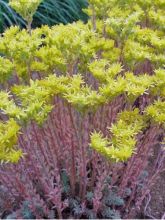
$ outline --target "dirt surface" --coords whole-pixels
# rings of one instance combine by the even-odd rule
[[[147,196],[144,203],[144,216],[149,218],[152,219],[165,219],[165,171],[163,171],[155,182],[151,189],[149,196],[148,194]],[[150,157],[148,168],[148,172],[153,172],[152,168],[155,161],[157,157],[158,153],[160,149],[160,145],[156,145],[154,149],[154,151],[151,158]],[[163,166],[163,170],[165,167],[165,161],[164,159]]]
[[[161,219],[165,212],[165,172],[163,173],[162,173],[156,183],[152,188],[150,195],[151,197],[149,198],[148,196],[148,199],[151,199],[148,205],[147,211],[150,216],[148,217],[152,217],[156,219]],[[165,215],[164,218],[162,219],[165,219]]]

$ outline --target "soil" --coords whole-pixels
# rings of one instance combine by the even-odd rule
[[[163,172],[162,172],[151,189],[150,193],[147,197],[144,203],[144,208],[147,204],[147,208],[145,212],[144,210],[144,214],[145,218],[160,219],[165,219],[165,171]],[[149,173],[152,168],[152,166],[158,154],[159,148],[160,150],[160,145],[156,145],[153,154],[154,156],[151,157],[150,160],[148,168]],[[163,166],[164,168],[165,166],[165,160]],[[148,202],[148,205],[147,203]]]
[[[161,174],[159,179],[158,179],[156,183],[153,187],[150,194],[151,196],[151,200],[149,204],[148,208],[150,211],[150,215],[154,217],[156,219],[161,219],[163,215],[165,212],[165,172]],[[165,218],[165,217],[163,218],[164,220]]]

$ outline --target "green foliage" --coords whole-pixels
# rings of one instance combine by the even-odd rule
[[[89,5],[88,4],[87,0],[62,0],[64,1],[58,0],[44,0],[39,7],[37,11],[34,16],[33,26],[41,26],[41,24],[46,24],[50,26],[55,25],[53,24],[64,23],[62,24],[72,23],[73,21],[82,20],[86,22],[88,20],[88,16],[84,13],[83,13],[82,9],[87,7]]]
[[[0,108],[3,113],[4,114],[5,114],[12,118],[19,119],[21,114],[21,109],[17,106],[16,106],[15,102],[11,99],[10,98],[12,97],[10,93],[5,93],[7,92],[0,91],[0,100],[1,100],[0,104]]]
[[[164,124],[165,120],[165,102],[160,100],[156,100],[158,101],[155,101],[153,105],[148,106],[146,110],[146,114],[151,117],[154,121],[160,124]]]
[[[164,20],[163,11],[164,5],[161,0],[153,2],[149,0],[144,2],[140,0],[132,1],[103,0],[105,1],[96,0],[98,1],[89,1],[90,4],[87,13],[92,17],[86,25],[81,21],[66,25],[61,24],[50,28],[47,26],[31,30],[20,29],[16,26],[9,28],[0,38],[0,53],[4,56],[0,58],[0,81],[4,89],[0,93],[0,109],[8,118],[21,126],[25,126],[31,121],[36,121],[41,127],[54,106],[53,99],[56,96],[60,97],[73,106],[80,112],[82,117],[86,116],[89,112],[94,114],[100,107],[108,105],[119,96],[123,98],[126,109],[118,114],[117,120],[113,123],[109,129],[109,136],[106,137],[102,132],[97,130],[91,134],[91,141],[90,146],[101,154],[114,161],[125,161],[129,159],[136,150],[137,136],[152,121],[163,125],[165,118],[164,113],[165,78],[164,71],[164,48],[165,50],[163,22]],[[22,4],[22,1],[16,1],[14,0],[10,3],[15,10],[27,20],[29,25],[35,12],[41,1],[28,1],[28,5]],[[142,112],[132,106],[138,98],[145,95],[152,97],[155,101]],[[5,156],[0,158],[7,160]],[[5,149],[5,144],[3,152],[7,152]],[[16,84],[15,77],[17,80],[17,85],[12,85]],[[11,79],[12,83],[8,80]]]
[[[135,149],[134,148],[136,141],[135,137],[142,129],[145,125],[144,118],[139,114],[137,109],[134,110],[129,112],[127,111],[121,113],[118,118],[117,123],[113,124],[110,130],[113,136],[112,136],[111,140],[108,140],[108,138],[104,138],[102,134],[97,132],[94,132],[91,136],[91,146],[101,154],[102,154],[108,158],[117,161],[124,161],[128,159],[133,153]]]
[[[70,189],[69,178],[66,171],[64,169],[61,173],[61,178],[63,186],[63,189],[64,193],[69,193]]]
[[[22,0],[18,1],[14,0],[10,0],[9,3],[9,4],[17,13],[21,15],[24,20],[31,23],[33,18],[33,16],[42,0]]]
[[[110,208],[111,207],[105,207],[102,211],[103,218],[110,219],[121,219],[119,212]]]
[[[95,60],[91,63],[89,65],[89,69],[90,71],[96,79],[100,80],[99,81],[104,83],[107,82],[111,81],[114,77],[122,71],[122,67],[120,63],[112,63],[111,66],[107,59],[101,59],[99,60]]]
[[[117,196],[114,192],[109,192],[105,197],[104,199],[105,205],[110,206],[114,205],[115,206],[123,206],[124,205],[124,201],[121,197]]]
[[[86,8],[88,4],[86,0],[62,0],[64,1],[58,0],[43,0],[39,6],[38,9],[34,15],[32,26],[35,27],[41,26],[43,24],[51,26],[55,24],[62,23],[66,24],[68,23],[72,23],[73,21],[80,20],[87,21],[88,18],[86,14],[82,12],[82,8]],[[12,25],[18,25],[21,27],[25,27],[26,23],[15,11],[15,10],[11,8],[8,4],[9,0],[0,0],[0,32],[2,32],[8,27]]]
[[[0,57],[0,83],[4,83],[9,79],[12,74],[13,70],[13,64],[7,59],[3,59],[5,58]]]
[[[30,208],[30,205],[28,201],[24,201],[21,209],[21,213],[24,219],[33,219],[34,217],[34,216]]]
[[[15,24],[18,25],[18,24],[25,25],[25,21],[19,16],[17,14],[8,4],[8,0],[0,0],[0,33],[2,33],[7,27]]]
[[[16,149],[17,139],[17,133],[19,132],[20,128],[18,124],[12,119],[11,119],[6,123],[5,123],[1,121],[0,124],[0,159],[1,163],[6,162],[16,163],[19,161],[21,154],[22,156],[22,151]]]
[[[91,90],[91,88],[85,86],[80,88],[79,91],[73,91],[73,92],[68,90],[66,93],[67,93],[64,97],[66,98],[69,103],[70,103],[75,107],[81,112],[84,112],[89,109],[93,109],[93,110],[105,102],[105,98],[103,97],[95,91]]]

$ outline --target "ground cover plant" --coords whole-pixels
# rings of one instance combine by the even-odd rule
[[[21,30],[16,25],[8,29],[0,36],[0,82],[1,86],[0,97],[0,153],[1,167],[0,172],[1,194],[1,217],[16,218],[114,218],[134,218],[141,209],[144,199],[164,169],[163,163],[165,155],[163,147],[165,115],[165,94],[164,51],[165,47],[164,28],[164,15],[165,3],[161,0],[152,1],[132,0],[123,1],[115,0],[89,0],[89,8],[84,10],[91,18],[87,24],[81,22],[65,25],[61,24],[53,27],[44,26],[35,29],[31,28],[32,18],[41,1],[10,0],[10,4],[27,22],[26,29]],[[155,158],[149,172],[147,170],[148,162],[156,150]]]
[[[42,24],[46,24],[50,26],[60,23],[62,23],[67,24],[67,23],[79,20],[87,21],[88,18],[86,14],[82,12],[82,8],[87,7],[87,1],[85,0],[62,0],[64,1],[58,0],[44,0],[39,6],[34,16],[33,21],[33,27],[38,27],[42,25]],[[25,22],[8,4],[9,0],[0,0],[0,31],[1,33],[8,27],[12,25],[18,25],[21,27],[25,27]]]

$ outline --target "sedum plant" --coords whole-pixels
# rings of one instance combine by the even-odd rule
[[[86,25],[79,21],[75,23],[66,25],[60,24],[54,27],[42,26],[41,28],[31,29],[32,17],[41,1],[28,1],[28,6],[20,1],[11,0],[10,4],[27,22],[27,29],[20,30],[19,27],[13,26],[6,30],[0,37],[0,82],[1,86],[0,97],[0,160],[2,164],[0,172],[1,183],[8,188],[9,194],[15,202],[17,208],[13,208],[13,215],[22,218],[29,216],[40,218],[130,218],[135,216],[145,197],[163,169],[164,153],[159,143],[163,140],[164,134],[165,113],[164,108],[164,88],[165,84],[164,65],[164,51],[165,47],[164,28],[164,2],[160,0],[154,2],[137,0],[119,1],[114,0],[94,1],[89,1],[89,8],[85,11],[91,18]],[[156,147],[158,148],[157,158],[153,164],[151,173],[145,179],[141,177]]]
[[[28,1],[30,0],[25,0],[19,1],[11,0],[10,2],[9,0],[9,5],[19,14],[20,14],[25,21],[27,21],[27,28],[29,29],[31,26],[33,18],[33,16],[35,13],[38,7],[42,1],[43,0],[34,0]]]

